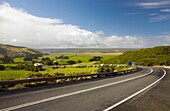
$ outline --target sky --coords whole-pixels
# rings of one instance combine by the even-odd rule
[[[159,46],[166,45],[170,45],[170,0],[0,0],[0,44],[7,44],[20,46],[24,46],[32,48],[141,48]]]

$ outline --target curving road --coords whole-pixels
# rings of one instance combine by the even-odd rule
[[[137,101],[140,96],[145,95],[147,91],[150,92],[149,89],[152,89],[152,87],[160,84],[162,80],[161,80],[165,75],[165,70],[162,70],[158,68],[143,68],[143,70],[135,73],[129,74],[125,76],[114,77],[110,78],[95,80],[91,80],[87,82],[73,83],[62,85],[61,86],[63,87],[53,86],[54,87],[35,88],[19,91],[13,91],[5,93],[6,94],[1,93],[0,96],[0,111],[8,111],[12,110],[19,111],[94,111],[123,110],[121,109],[128,110],[129,108],[133,109],[132,107],[128,107],[131,103],[131,99],[124,102],[124,104],[122,101],[127,98],[147,87],[149,88],[144,91],[143,93],[143,91],[138,95],[133,98],[132,97],[133,102],[135,98]],[[117,103],[117,106],[113,108],[112,106],[116,105]],[[156,80],[158,83],[153,84]],[[152,84],[154,85],[149,87],[148,86]],[[122,102],[119,106],[118,102],[119,103]]]

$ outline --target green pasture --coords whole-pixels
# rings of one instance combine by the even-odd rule
[[[15,58],[14,61],[16,63],[24,63],[23,57],[21,58]]]
[[[10,66],[17,66],[19,64],[0,64],[0,65],[4,65],[5,67]]]
[[[40,62],[42,58],[46,58],[47,57],[51,59],[52,60],[54,60],[60,63],[61,64],[66,64],[66,61],[71,60],[73,60],[77,62],[79,59],[80,61],[81,59],[82,63],[89,63],[89,59],[95,56],[100,56],[103,58],[101,59],[102,61],[105,60],[112,58],[117,55],[119,55],[122,53],[55,53],[57,54],[44,55],[43,57],[40,57],[38,58],[38,62]],[[21,58],[15,58],[14,61],[16,63],[24,63],[23,57]],[[69,59],[57,59],[54,57],[59,57],[60,55],[64,55],[69,57]]]
[[[92,65],[96,63],[97,62],[89,62],[89,59],[95,56],[100,56],[103,58],[100,60],[105,60],[113,57],[120,54],[121,53],[58,53],[56,54],[44,55],[43,58],[48,57],[52,60],[59,61],[59,64],[66,64],[66,61],[71,60],[77,61],[80,60],[82,61],[82,63],[78,63],[69,67],[69,66],[66,68],[61,68],[55,69],[47,67],[45,71],[40,71],[39,73],[45,74],[47,73],[51,75],[54,75],[56,73],[63,73],[67,75],[74,74],[78,74],[97,73],[97,67],[90,67],[80,68],[76,68],[76,66],[80,65]],[[21,79],[26,78],[28,77],[30,73],[37,73],[35,72],[20,70],[7,70],[5,71],[0,71],[0,80],[5,79],[3,80],[12,79]],[[24,62],[23,58],[15,58],[14,61],[16,63],[12,64],[3,64],[1,65],[10,66],[16,66],[18,62],[19,63],[24,63]],[[64,55],[69,57],[69,59],[58,59],[54,58],[57,56],[58,58],[60,55]],[[41,61],[42,57],[41,57],[40,56],[38,61]]]
[[[49,68],[44,71],[34,72],[31,71],[17,70],[16,71],[14,70],[0,71],[0,80],[4,80],[15,79],[21,79],[28,78],[29,74],[34,74],[38,73],[47,74],[47,73],[51,75],[54,75],[56,73],[63,73],[67,75],[70,74],[68,75],[75,74],[84,74],[91,73],[89,74],[96,73],[97,73],[97,68],[95,67],[90,67],[80,68],[76,68],[72,67],[74,68],[61,68],[55,69]]]
[[[77,62],[79,60],[81,60],[83,64],[84,63],[89,63],[89,59],[95,56],[100,56],[103,58],[100,60],[104,60],[112,58],[117,55],[119,55],[122,53],[57,53],[55,54],[46,55],[44,56],[39,58],[39,61],[43,58],[49,57],[52,61],[53,60],[57,61],[61,64],[66,64],[66,61],[71,60],[73,60]],[[57,59],[54,57],[59,57],[60,55],[64,55],[69,57],[69,59]]]
[[[17,71],[13,70],[8,70],[10,71],[0,71],[0,80],[4,80],[15,79],[23,79],[25,75],[26,78],[28,74],[29,76],[30,71],[18,70]]]
[[[89,67],[81,68],[77,68],[73,67],[75,68],[62,68],[54,69],[50,68],[45,71],[38,71],[41,73],[46,74],[47,73],[53,75],[56,73],[63,73],[67,75],[76,74],[87,74],[91,73],[89,74],[96,73],[97,73],[97,69],[99,68],[93,67]]]

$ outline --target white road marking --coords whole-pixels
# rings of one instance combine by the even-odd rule
[[[166,72],[163,68],[162,70],[164,71],[164,75],[160,78],[148,86],[135,93],[128,97],[113,105],[102,111],[108,111],[115,108],[116,107],[127,101],[132,98],[139,94],[148,89],[154,85],[165,77],[166,73]]]
[[[112,83],[107,84],[95,87],[87,89],[74,92],[66,94],[61,95],[48,98],[40,100],[35,101],[22,104],[14,106],[8,107],[9,108],[0,109],[0,111],[9,111],[25,107],[38,104],[45,102],[51,101],[54,100],[61,98],[70,96],[86,92],[94,90],[105,87],[121,83],[129,81],[143,77],[148,75],[152,73],[153,71],[153,69],[150,69],[150,72],[146,73],[147,74],[142,75],[127,79],[119,81]]]

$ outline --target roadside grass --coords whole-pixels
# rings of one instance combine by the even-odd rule
[[[17,71],[13,70],[8,70],[10,71],[0,71],[0,80],[4,80],[15,79],[23,79],[25,75],[26,76],[29,75],[30,71],[18,70]]]
[[[31,74],[35,74],[38,73],[47,74],[47,73],[54,76],[56,72],[57,73],[64,73],[66,75],[81,74],[88,74],[97,73],[97,69],[96,67],[92,67],[78,68],[72,67],[74,68],[61,68],[55,69],[49,68],[44,71],[34,72],[30,71],[18,70],[12,70],[0,71],[0,80],[5,80],[16,79],[20,79],[29,78],[27,77]]]
[[[75,68],[60,68],[56,69],[48,68],[47,70],[43,71],[38,71],[41,73],[46,74],[47,73],[51,75],[55,75],[55,73],[64,73],[66,75],[83,74],[92,74],[97,73],[97,69],[99,68],[93,67],[89,67],[81,68],[77,68],[73,67]]]
[[[32,74],[42,73],[43,75],[45,74],[49,74],[54,76],[56,72],[57,73],[64,73],[65,75],[69,75],[84,74],[93,74],[97,73],[98,67],[91,66],[89,67],[82,68],[78,68],[71,66],[69,68],[69,66],[66,68],[57,68],[59,69],[48,68],[44,71],[34,72],[30,71],[18,70],[12,70],[0,71],[0,80],[4,80],[17,79],[21,79],[28,78],[29,75]],[[118,70],[125,70],[133,68],[136,68],[134,67],[125,66],[121,66],[119,67],[115,67],[115,71]]]
[[[0,64],[0,65],[4,65],[5,67],[10,66],[17,66],[19,64],[14,64],[16,63],[12,64]]]

